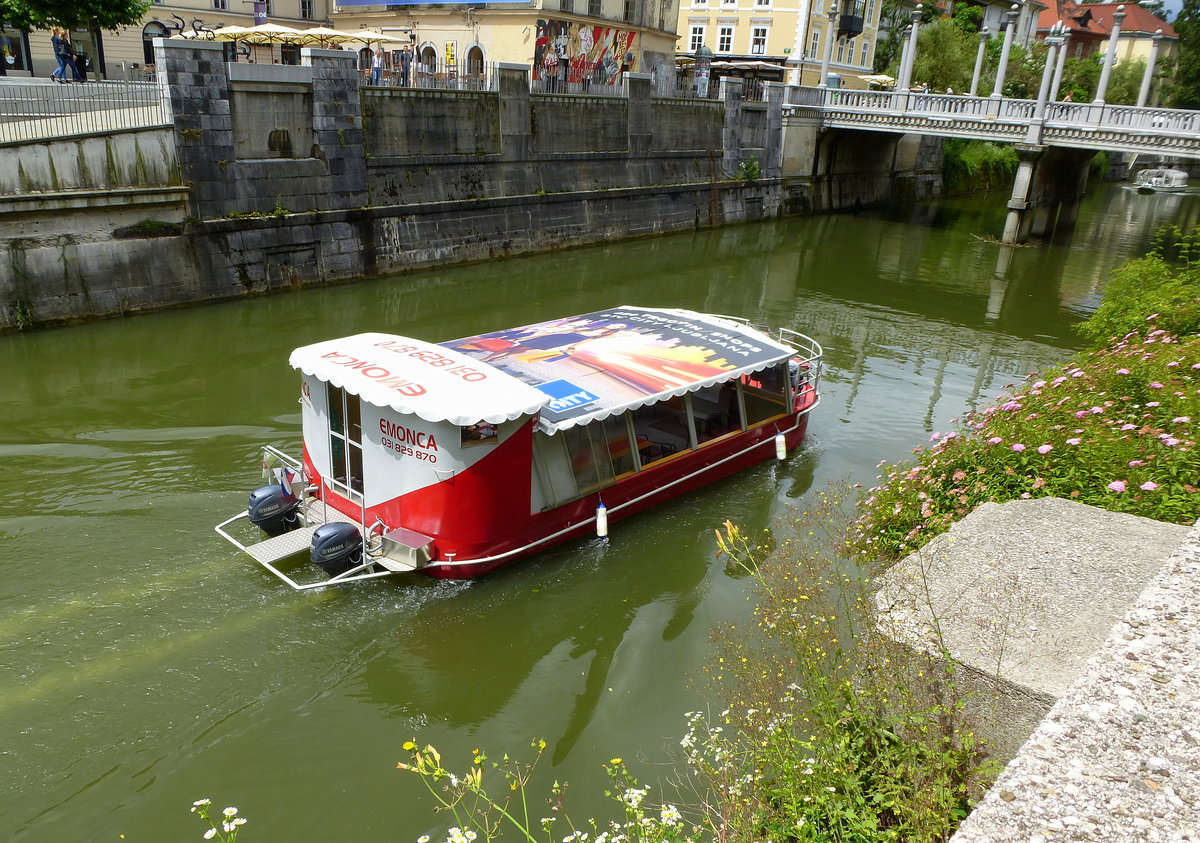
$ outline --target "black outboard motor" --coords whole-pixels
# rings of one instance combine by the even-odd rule
[[[270,536],[278,536],[299,526],[299,497],[289,494],[279,483],[260,487],[249,494],[248,517],[251,522],[259,527]]]
[[[362,564],[363,540],[356,525],[344,522],[333,522],[317,528],[313,535],[311,546],[311,560],[325,571],[331,577],[345,572]]]

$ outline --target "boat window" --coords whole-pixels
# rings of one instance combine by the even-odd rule
[[[603,428],[599,423],[575,427],[562,431],[559,435],[563,436],[571,459],[571,466],[575,479],[578,494],[583,494],[611,484],[613,480],[613,469]]]
[[[461,427],[461,445],[468,446],[487,444],[495,444],[498,440],[497,425],[482,422],[477,424]]]
[[[330,480],[345,492],[362,494],[363,490],[363,470],[361,406],[359,397],[331,384],[326,384],[330,442],[331,465]]]
[[[731,433],[742,431],[736,384],[733,380],[702,389],[690,395],[694,424],[698,443],[703,444]]]
[[[786,378],[787,362],[772,367],[755,372],[743,375],[740,380],[747,426],[751,427],[787,413],[789,392]]]
[[[692,448],[693,437],[690,428],[689,419],[682,396],[677,396],[632,410],[633,427],[639,444],[639,451],[643,467]]]

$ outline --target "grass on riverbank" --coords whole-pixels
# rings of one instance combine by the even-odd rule
[[[1196,424],[1200,419],[1200,229],[1185,235],[1177,230],[1160,237],[1152,254],[1119,267],[1097,312],[1080,327],[1081,334],[1104,346],[1079,354],[1067,365],[1032,375],[984,410],[964,416],[950,433],[937,433],[907,461],[881,465],[884,480],[863,498],[851,546],[869,559],[896,559],[917,549],[983,502],[1046,496],[1064,497],[1103,508],[1176,523],[1192,523],[1200,512],[1200,454],[1196,447]]]

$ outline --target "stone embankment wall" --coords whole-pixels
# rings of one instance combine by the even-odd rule
[[[740,80],[726,80],[717,101],[653,98],[649,77],[629,73],[622,96],[534,94],[524,66],[499,66],[497,91],[361,88],[353,52],[304,49],[301,66],[227,64],[220,44],[167,40],[156,43],[156,64],[170,97],[172,128],[0,148],[0,162],[12,162],[0,185],[0,239],[7,254],[0,266],[0,329],[226,298],[448,262],[475,260],[632,236],[751,220],[795,210],[816,211],[848,205],[843,196],[833,206],[812,195],[804,172],[782,177],[782,86],[770,86],[766,102],[743,102]]]

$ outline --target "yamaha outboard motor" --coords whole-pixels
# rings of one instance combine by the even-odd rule
[[[346,572],[362,563],[363,540],[356,525],[344,522],[333,522],[317,528],[313,535],[311,546],[311,560],[325,571],[331,577]]]
[[[277,536],[299,526],[299,498],[291,494],[278,484],[259,487],[250,494],[248,509],[248,517],[251,522],[259,527],[270,536]]]

